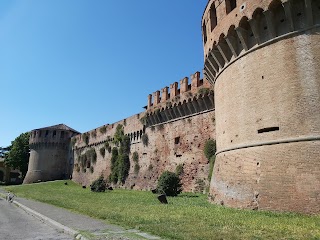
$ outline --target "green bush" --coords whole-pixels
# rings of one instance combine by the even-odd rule
[[[85,145],[88,145],[90,139],[90,135],[88,133],[84,133],[82,136],[83,141],[87,144]]]
[[[215,155],[216,151],[216,142],[214,140],[210,139],[208,139],[205,143],[204,149],[204,153],[207,159],[209,160]]]
[[[94,165],[95,164],[97,159],[97,155],[95,150],[94,148],[90,148],[90,149],[86,151],[85,155],[86,155],[87,160],[91,161]]]
[[[158,180],[157,188],[158,192],[163,192],[168,196],[176,196],[182,192],[182,186],[180,178],[175,173],[167,171],[166,171],[162,173]]]
[[[95,131],[91,132],[91,134],[92,138],[96,138],[97,134],[96,135],[96,131]]]
[[[138,152],[135,151],[132,156],[133,161],[137,163],[139,161],[139,157]]]
[[[84,155],[80,155],[79,159],[80,157],[80,164],[83,169],[86,165],[87,158],[85,154]]]
[[[118,172],[119,179],[121,183],[124,183],[129,173],[130,167],[130,163],[129,156],[126,154],[122,155],[119,155],[118,160],[118,168],[119,174]]]
[[[103,126],[99,129],[100,133],[105,134],[107,129],[106,126]]]
[[[182,175],[184,171],[183,166],[183,164],[178,164],[180,165],[177,165],[175,172],[178,176]]]
[[[199,193],[203,193],[203,192],[205,188],[205,181],[201,179],[197,179],[195,185],[196,183],[195,188],[195,192]]]
[[[215,160],[215,155],[210,158],[209,172],[208,179],[210,183],[212,177],[214,164]]]
[[[100,147],[100,152],[101,156],[105,157],[105,148],[103,146],[101,149]]]
[[[137,175],[139,173],[140,169],[140,166],[137,162],[134,166],[134,173]]]
[[[120,124],[118,125],[117,125],[115,134],[114,135],[114,144],[118,145],[122,140],[124,135],[124,131],[123,126],[124,125]]]
[[[130,138],[124,134],[123,130],[122,125],[118,125],[115,136],[115,140],[114,143],[118,145],[119,149],[115,147],[112,149],[111,164],[111,173],[109,177],[109,180],[115,184],[119,182],[124,183],[129,173],[130,167],[130,161],[129,157],[130,149]]]
[[[103,176],[100,176],[97,180],[93,181],[91,185],[91,191],[96,192],[105,192],[106,186],[106,181],[105,181]]]
[[[146,125],[147,123],[147,118],[148,117],[144,116],[140,118],[140,121],[142,125]]]
[[[107,143],[106,141],[105,146],[105,150],[106,148],[108,152],[111,153],[112,149],[108,141]]]
[[[121,139],[120,143],[119,154],[125,154],[129,155],[130,151],[130,140],[129,136],[124,135]]]
[[[208,88],[201,88],[198,90],[198,94],[205,95],[209,94],[210,93],[210,89]]]
[[[212,177],[214,164],[215,160],[216,146],[216,142],[214,140],[210,139],[206,141],[204,148],[204,153],[206,157],[209,161],[210,165],[209,170],[209,172],[208,179],[210,183]]]

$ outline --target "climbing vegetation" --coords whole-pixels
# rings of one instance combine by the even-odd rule
[[[114,136],[114,143],[119,147],[114,147],[111,152],[111,173],[109,176],[109,181],[115,184],[120,183],[124,183],[129,173],[130,167],[129,152],[130,154],[130,140],[128,136],[124,135],[123,127],[120,123],[117,127],[116,132]]]
[[[210,167],[209,166],[209,171],[208,180],[210,181],[212,177],[213,169],[215,160],[216,146],[216,142],[214,140],[210,139],[206,141],[204,148],[204,153],[206,157],[209,161]]]
[[[182,175],[184,171],[184,167],[183,164],[179,164],[179,166],[178,164],[175,171],[176,175],[181,176]]]

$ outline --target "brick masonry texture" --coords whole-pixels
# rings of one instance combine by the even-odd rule
[[[281,1],[240,1],[228,15],[225,10],[227,1],[209,1],[202,23],[206,23],[207,40],[204,47],[205,55],[205,68],[208,72],[207,77],[214,86],[215,95],[217,154],[213,176],[210,186],[210,200],[216,203],[233,207],[314,213],[320,213],[320,105],[320,1],[309,0]],[[210,32],[212,8],[216,6],[217,18],[217,26]]]
[[[204,180],[208,184],[209,164],[203,153],[205,141],[214,137],[214,110],[178,120],[145,128],[145,134],[147,134],[149,139],[149,143],[146,147],[142,142],[141,137],[132,140],[130,150],[130,170],[129,175],[125,183],[120,187],[132,189],[149,190],[156,187],[158,178],[164,170],[175,171],[179,164],[183,164],[184,172],[181,177],[184,191],[194,191],[198,179]],[[76,136],[77,141],[74,152],[75,164],[78,164],[78,155],[85,152],[92,147],[97,151],[97,162],[93,167],[95,172],[91,173],[88,168],[85,173],[81,169],[78,173],[75,168],[73,172],[73,180],[84,185],[89,185],[102,174],[106,179],[110,175],[111,163],[111,154],[107,150],[104,157],[100,154],[99,149],[104,146],[104,141],[108,136],[112,137],[118,124],[124,125],[124,133],[128,134],[139,131],[143,129],[139,116],[143,115],[143,113],[126,119],[124,124],[124,120],[107,126],[107,132],[103,134],[99,132],[99,129],[95,130],[98,135],[94,138],[91,137],[88,146],[80,139],[81,135]],[[140,169],[137,175],[134,171],[134,162],[132,156],[134,152],[138,152]],[[112,142],[109,142],[110,146],[114,146]],[[176,141],[179,137],[179,142]]]
[[[158,91],[153,94],[148,97],[148,107],[146,111],[127,118],[113,124],[109,124],[90,131],[86,133],[75,136],[71,141],[76,143],[73,148],[74,159],[73,180],[83,185],[87,186],[101,175],[108,179],[111,172],[111,152],[106,151],[104,156],[100,154],[100,150],[107,142],[111,148],[115,146],[112,141],[114,135],[119,124],[123,126],[124,130],[124,134],[130,137],[130,170],[129,175],[124,184],[112,186],[130,189],[145,190],[156,189],[158,177],[166,170],[174,172],[180,163],[183,167],[183,173],[181,176],[184,191],[194,191],[197,186],[197,181],[201,179],[208,187],[209,163],[205,157],[203,152],[205,143],[208,139],[215,139],[215,124],[213,97],[212,91],[210,91],[210,84],[206,81],[200,80],[200,73],[196,73],[191,76],[191,82],[189,85],[187,77],[180,81],[180,88],[178,88],[178,83],[171,84],[170,92],[168,94]],[[97,163],[88,165],[82,168],[79,156],[85,154],[90,148],[94,148],[97,154]],[[133,155],[134,151],[138,153],[139,158],[138,162],[140,169],[137,174],[134,170],[135,163],[133,160]],[[144,145],[142,141],[142,137],[145,133],[149,137],[148,145]],[[88,145],[85,141],[85,135],[90,135]],[[106,129],[106,132],[101,131],[102,127]],[[93,174],[90,170],[91,166],[93,169]]]

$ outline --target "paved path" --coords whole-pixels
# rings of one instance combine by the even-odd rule
[[[0,239],[3,240],[43,240],[71,240],[74,238],[68,234],[63,233],[48,225],[44,223],[33,217],[14,204],[6,201],[2,198],[0,198]]]
[[[50,225],[73,236],[84,237],[81,239],[89,239],[100,240],[104,239],[119,240],[127,240],[146,239],[151,240],[160,239],[159,237],[144,233],[134,229],[127,230],[119,226],[113,225],[100,220],[94,219],[84,215],[79,214],[51,205],[35,201],[22,198],[16,197],[14,203],[18,206],[23,209],[28,213],[40,219]],[[0,187],[0,193],[5,193]],[[4,238],[0,238],[1,240]]]

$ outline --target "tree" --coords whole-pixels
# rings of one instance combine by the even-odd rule
[[[13,141],[10,143],[12,144],[9,151],[5,154],[5,164],[10,167],[14,169],[19,169],[22,174],[22,178],[23,180],[28,170],[29,154],[30,151],[29,146],[29,132],[25,133],[23,133],[20,135]]]
[[[178,175],[172,172],[166,171],[162,173],[158,181],[158,183],[157,188],[158,192],[163,192],[168,196],[176,196],[182,192],[182,186],[181,181]]]
[[[7,146],[9,147],[0,147],[0,157],[3,158],[4,158],[6,153],[11,150],[10,149],[11,146]]]

